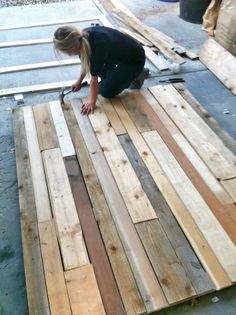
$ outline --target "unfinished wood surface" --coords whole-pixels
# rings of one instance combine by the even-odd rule
[[[235,94],[236,94],[236,79],[235,75],[236,71],[236,57],[234,56],[218,43],[212,38],[208,38],[202,46],[199,55],[201,62],[205,64],[223,84]]]
[[[227,180],[221,181],[221,183],[225,189],[232,198],[234,201],[235,203],[236,201],[236,178],[231,178],[233,179],[229,179]]]
[[[173,85],[181,96],[185,99],[188,103],[207,124],[214,132],[223,142],[225,146],[232,151],[235,156],[236,154],[236,142],[219,124],[205,109],[197,100],[186,88],[182,83],[175,83]]]
[[[133,271],[134,276],[147,310],[150,312],[164,308],[168,305],[161,289],[149,262],[145,252],[129,215],[126,207],[118,189],[116,183],[105,158],[104,155],[88,119],[81,116],[79,109],[82,103],[72,99],[72,106],[83,135],[100,182],[105,196],[114,220],[121,240],[125,249],[128,259]]]
[[[62,156],[64,157],[68,156],[75,155],[75,151],[69,132],[63,113],[61,106],[60,101],[55,101],[49,103],[50,108],[54,125],[56,130],[57,135],[61,150]]]
[[[40,238],[41,248],[43,260],[47,289],[49,302],[50,306],[50,315],[72,315],[69,300],[66,286],[64,276],[63,268],[60,255],[60,252],[57,241],[56,232],[53,220],[48,221],[44,222],[38,224]]]
[[[187,239],[176,220],[164,197],[153,179],[144,162],[141,158],[132,141],[128,135],[121,135],[119,139],[125,151],[129,158],[136,173],[140,180],[141,184],[154,208],[156,212],[161,225],[169,239],[172,246],[182,265],[196,292],[200,295],[215,288],[208,275],[201,265],[201,264],[190,245]],[[154,236],[153,241],[154,243],[155,238]]]
[[[141,314],[145,312],[145,307],[139,292],[122,244],[118,235],[115,224],[113,220],[93,165],[71,106],[68,104],[63,107],[65,115],[75,147],[77,155],[92,204],[87,200],[83,192],[83,200],[80,193],[76,194],[75,200],[79,214],[82,212],[87,220],[92,209],[95,212],[90,215],[95,217],[98,223],[114,274],[127,314]],[[80,219],[84,233],[89,252],[90,252],[89,241],[96,245],[94,251],[89,254],[93,263],[96,276],[103,299],[107,314],[114,314],[114,308],[116,308],[116,304],[119,300],[114,293],[114,287],[110,284],[112,275],[109,276],[110,267],[106,267],[108,263],[102,253],[102,249],[98,242],[94,242],[86,232],[86,226],[84,227],[83,219],[80,215]],[[81,181],[78,172],[74,172],[74,176],[70,175],[67,168],[71,184],[74,183],[75,189]],[[96,237],[96,229],[91,223],[91,229]],[[94,255],[96,259],[97,265],[93,261]],[[106,305],[110,305],[109,313]],[[98,267],[102,264],[102,270]],[[93,207],[89,212],[91,205]],[[85,204],[83,208],[83,201]],[[108,289],[109,294],[106,293]]]
[[[94,266],[90,265],[85,266],[68,271],[65,272],[65,276],[72,312],[73,315],[88,315],[92,314],[97,315],[104,315],[106,314],[104,309],[99,291],[94,273],[93,267]]]
[[[92,124],[99,141],[113,174],[116,179],[117,184],[125,201],[131,217],[134,223],[148,220],[156,218],[156,214],[144,192],[133,169],[116,136],[114,131],[111,126],[103,110],[99,107],[94,114],[90,116],[90,120]],[[127,178],[129,178],[129,182],[127,182]]]
[[[38,63],[31,64],[19,65],[7,67],[0,68],[0,74],[3,74],[15,72],[30,70],[43,69],[53,67],[58,67],[62,66],[75,65],[80,64],[80,60],[78,59],[69,59],[67,60],[53,61]]]
[[[60,246],[65,270],[67,270],[88,264],[89,261],[84,241],[78,216],[76,209],[64,163],[64,162],[59,149],[50,149],[52,150],[47,150],[42,153],[47,180],[51,203],[59,238]]]
[[[30,164],[34,191],[35,201],[36,205],[37,217],[38,222],[41,222],[49,220],[52,218],[51,209],[47,187],[43,166],[42,159],[39,147],[36,128],[34,119],[32,107],[28,106],[24,106],[22,110],[23,110],[24,121],[27,141],[28,147]]]
[[[223,143],[200,117],[196,113],[180,95],[173,86],[169,85],[159,86],[151,87],[150,90],[158,101],[173,120],[198,153],[218,179],[224,179],[231,178],[236,176],[236,158],[231,151],[227,149]]]
[[[119,30],[127,35],[131,37],[141,44],[149,47],[153,46],[153,44],[141,35],[138,33],[131,31],[131,30],[124,27],[119,27]]]
[[[49,315],[50,313],[44,275],[38,235],[36,206],[35,203],[32,178],[30,168],[29,154],[28,150],[26,133],[25,129],[23,112],[22,108],[14,109],[13,116],[14,137],[15,145],[15,153],[16,159],[17,177],[19,193],[20,221],[24,263],[25,276],[29,311],[33,314],[38,315],[44,314]]]
[[[36,45],[49,44],[53,43],[53,39],[51,38],[43,38],[45,39],[40,39],[22,40],[17,41],[1,42],[0,44],[0,48],[4,48],[15,47],[21,46]]]
[[[229,237],[210,210],[191,182],[185,174],[156,131],[151,131],[143,134],[144,137],[151,149],[157,159],[181,198],[206,239],[223,267],[227,273],[232,282],[236,282],[236,250],[235,246]]]
[[[48,150],[46,149],[58,148],[59,144],[57,135],[55,127],[53,123],[53,121],[50,108],[48,103],[44,103],[46,104],[41,104],[33,106],[33,110],[34,116],[37,132],[38,139],[40,150],[41,151]]]
[[[153,52],[153,50],[148,47],[144,47],[146,58],[150,60],[153,65],[158,69],[162,71],[163,70],[167,70],[169,68],[167,64],[161,56]]]

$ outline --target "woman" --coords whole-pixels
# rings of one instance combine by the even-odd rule
[[[114,97],[120,93],[126,88],[140,88],[148,75],[149,70],[144,68],[145,60],[145,53],[143,47],[130,37],[114,29],[102,26],[94,26],[81,31],[73,27],[65,26],[57,29],[54,35],[54,45],[55,49],[69,55],[79,55],[82,64],[80,75],[78,79],[72,86],[74,91],[78,91],[84,78],[87,73],[91,73],[90,88],[90,102],[82,105],[81,112],[84,115],[88,115],[93,112],[96,105],[97,94],[101,94],[104,98],[110,98]],[[100,76],[101,82],[97,83]]]

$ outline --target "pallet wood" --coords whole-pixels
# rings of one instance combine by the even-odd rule
[[[236,178],[231,178],[233,179],[224,180],[226,181],[221,181],[221,183],[225,189],[227,191],[234,201],[236,204]]]
[[[49,103],[50,108],[53,121],[56,131],[58,140],[60,145],[62,156],[65,157],[73,155],[75,155],[75,151],[69,132],[63,113],[60,102],[59,101],[55,101]]]
[[[89,263],[87,252],[85,245],[77,212],[72,194],[63,159],[60,152],[60,149],[50,149],[52,150],[47,150],[42,153],[45,170],[47,179],[50,198],[60,243],[60,247],[64,264],[65,271],[70,269],[85,265]]]
[[[91,263],[94,265],[94,269],[104,305],[107,314],[125,314],[125,313],[120,296],[108,259],[103,243],[93,212],[83,179],[76,157],[67,157],[65,160],[66,167],[73,193],[84,235]],[[119,255],[117,251],[118,248],[116,243],[109,246],[116,249],[112,256],[114,257],[111,262],[112,266],[120,263]],[[99,203],[95,202],[93,206],[97,207]],[[127,275],[129,271],[125,269]],[[117,279],[117,283],[119,284],[119,279]],[[120,289],[124,289],[123,285]]]
[[[85,266],[68,271],[65,272],[65,276],[68,292],[69,297],[72,311],[73,314],[88,315],[93,314],[100,315],[104,315],[106,314],[102,303],[101,298],[94,273],[92,265],[87,265]]]
[[[21,229],[25,275],[29,313],[37,315],[44,314],[49,315],[50,313],[44,276],[38,233],[36,208],[32,180],[26,134],[24,123],[23,111],[21,108],[14,110],[13,115],[14,137],[15,142],[16,162],[18,183]]]
[[[119,139],[134,168],[136,173],[139,178],[143,188],[145,191],[157,214],[159,220],[170,241],[173,248],[181,263],[197,294],[200,295],[208,290],[211,291],[215,288],[209,277],[201,265],[197,257],[189,244],[187,239],[178,224],[176,224],[176,220],[171,210],[151,175],[137,151],[131,139],[128,135],[121,135]]]
[[[43,259],[45,275],[48,295],[51,315],[72,315],[66,286],[64,276],[63,268],[60,257],[60,253],[57,241],[56,232],[53,220],[50,220],[45,222],[39,223],[39,230],[41,247]]]
[[[138,33],[132,31],[124,27],[119,27],[119,30],[124,33],[131,37],[141,44],[146,46],[151,47],[153,46],[151,42],[146,39],[141,35]]]
[[[101,148],[88,120],[81,116],[79,110],[82,103],[72,99],[72,106],[82,132],[92,160],[109,206],[118,231],[131,266],[139,289],[147,310],[149,312],[166,307],[167,303],[158,283],[155,278],[155,275],[149,263],[143,247],[142,246],[139,238],[130,218],[123,200],[117,187]]]
[[[37,132],[38,139],[40,150],[41,151],[47,150],[48,149],[57,148],[60,146],[59,143],[55,127],[53,123],[53,121],[49,104],[41,104],[33,106],[33,110]]]
[[[158,161],[160,162],[163,169],[167,175],[175,189],[187,207],[198,226],[201,230],[212,249],[223,267],[227,273],[232,282],[236,282],[236,268],[234,267],[236,263],[236,251],[235,246],[227,234],[219,223],[189,180],[171,154],[168,150],[163,141],[156,131],[144,133],[144,137]]]
[[[214,132],[223,142],[228,149],[230,149],[233,154],[236,155],[236,142],[219,124],[204,108],[193,96],[185,87],[183,84],[179,83],[172,84],[178,92],[188,103],[207,124]]]
[[[236,81],[235,77],[236,69],[236,57],[234,56],[218,43],[212,38],[208,38],[201,48],[199,53],[200,61],[205,64],[207,68],[214,73],[214,74],[226,87],[232,91],[232,93],[236,94]]]
[[[166,70],[169,68],[166,62],[161,57],[156,54],[148,47],[144,47],[146,58],[149,59],[154,66],[161,71]]]
[[[89,195],[93,208],[94,215],[98,223],[106,248],[113,271],[127,314],[141,314],[145,312],[145,307],[139,292],[121,242],[114,222],[111,215],[95,170],[91,160],[81,132],[76,120],[75,115],[70,104],[63,106],[65,115],[75,147]],[[98,283],[101,284],[101,289],[102,296],[104,295],[102,286],[105,286],[104,290],[110,287],[106,282],[109,278],[107,269],[105,277],[100,270],[99,271],[94,263],[94,268]],[[111,306],[111,313],[114,313],[113,308],[116,304],[108,294],[104,294]],[[99,252],[99,259],[105,268],[106,264],[101,258],[102,251],[96,243],[97,249]],[[85,240],[86,238],[86,229],[84,226]],[[90,253],[91,259],[94,257]],[[110,288],[108,292],[113,292]],[[82,226],[83,228],[83,222],[81,219]],[[78,200],[75,197],[75,202]],[[87,208],[86,213],[89,212]]]

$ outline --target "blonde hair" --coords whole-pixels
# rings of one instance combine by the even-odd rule
[[[82,66],[82,70],[85,74],[90,72],[90,60],[91,50],[90,45],[87,38],[86,37],[86,33],[80,31],[76,28],[68,26],[66,26],[58,28],[54,34],[53,42],[54,44],[54,48],[58,51],[68,54],[70,50],[75,49],[79,49],[80,51],[79,58],[80,56]]]

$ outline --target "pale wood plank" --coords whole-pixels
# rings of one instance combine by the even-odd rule
[[[69,59],[67,60],[53,61],[38,63],[31,64],[19,65],[7,67],[0,68],[0,74],[12,73],[13,72],[24,71],[28,70],[43,69],[53,67],[57,67],[71,65],[77,65],[81,63],[79,59]]]
[[[41,151],[53,148],[55,148],[59,147],[59,144],[54,124],[53,123],[52,117],[49,105],[48,103],[45,104],[34,105],[33,108],[34,117],[36,126],[38,139],[40,150]]]
[[[61,155],[60,149],[50,149],[52,150],[47,150],[42,153],[48,186],[51,203],[57,229],[58,233],[60,246],[62,254],[65,270],[75,268],[89,263],[89,260],[84,242],[80,224],[70,186],[63,159]]]
[[[218,179],[227,179],[236,176],[236,158],[229,149],[227,149],[223,143],[198,115],[192,108],[171,85],[166,85],[164,86],[159,86],[151,87],[150,90],[168,114],[175,122],[181,131],[190,142],[198,153]]]
[[[186,299],[190,298],[196,295],[196,293],[192,285],[190,280],[187,276],[185,271],[171,244],[160,223],[156,220],[152,220],[150,221],[136,224],[136,228],[138,232],[142,242],[147,252],[152,265],[167,299],[170,304],[174,304]]]
[[[134,168],[136,173],[140,180],[142,186],[150,200],[156,212],[161,225],[167,235],[176,254],[180,260],[194,288],[198,295],[206,294],[206,293],[215,289],[215,287],[211,281],[207,273],[203,268],[186,237],[181,229],[165,199],[153,179],[144,162],[141,158],[132,141],[128,135],[121,135],[119,139]]]
[[[131,30],[124,27],[119,27],[119,30],[127,35],[131,37],[138,42],[143,45],[151,47],[154,45],[140,34],[132,31]]]
[[[93,115],[90,115],[90,120],[92,124],[98,139],[101,145],[109,165],[116,180],[118,186],[124,199],[132,219],[134,223],[148,220],[156,218],[156,215],[154,210],[142,188],[138,179],[136,175],[113,130],[102,108],[97,108]]]
[[[224,85],[232,91],[232,93],[236,94],[236,79],[235,75],[236,71],[236,57],[234,56],[218,43],[212,38],[208,38],[202,46],[199,53],[199,57],[202,63],[204,63],[216,76]]]
[[[69,298],[73,315],[92,315],[90,314],[99,315],[104,315],[106,314],[103,306],[99,290],[97,284],[94,272],[92,265],[87,265],[68,271],[66,271],[65,274],[66,283],[68,291]]]
[[[106,257],[106,252],[103,257],[101,248],[98,241],[94,241],[89,232],[93,234],[96,232],[97,226],[89,228],[87,234],[83,222],[83,218],[87,220],[90,216],[90,211],[93,211],[99,226],[106,249],[113,271],[124,305],[127,314],[132,315],[145,313],[146,309],[142,300],[127,258],[105,198],[95,170],[81,132],[70,104],[65,104],[63,107],[65,115],[80,164],[86,185],[93,208],[91,210],[90,202],[84,197],[84,193],[73,193],[77,207],[91,261],[93,265],[106,312],[112,315],[118,312],[118,307],[119,299],[111,279],[112,275],[109,273],[110,267]],[[79,171],[74,170],[69,173],[70,182],[75,181],[74,185],[74,189],[78,189],[82,181],[79,177]],[[90,251],[89,242],[96,246]],[[98,261],[95,264],[94,260]]]
[[[221,264],[227,273],[232,282],[236,282],[236,250],[235,246],[227,234],[219,223],[193,185],[168,149],[163,141],[156,131],[151,131],[143,134],[144,137],[151,149],[153,153],[161,165],[171,182],[177,192],[188,209],[191,215],[201,230],[207,241],[213,250]]]
[[[173,85],[179,93],[198,114],[208,125],[223,142],[227,148],[229,148],[236,156],[236,142],[219,124],[206,110],[197,100],[185,87],[182,83],[175,83]]]
[[[15,47],[21,46],[36,45],[49,44],[53,43],[53,39],[51,38],[43,38],[41,39],[37,39],[23,40],[15,41],[1,42],[0,44],[0,48],[4,48]]]
[[[118,101],[116,105],[120,107],[119,114],[123,121],[136,148],[146,165],[155,182],[159,188],[169,205],[176,218],[190,241],[195,251],[198,255],[202,263],[209,274],[217,288],[228,286],[232,283],[222,267],[219,263],[215,255],[209,246],[201,232],[196,225],[185,206],[179,198],[160,166],[147,145],[137,132],[132,122],[122,109]],[[149,116],[153,117],[156,113],[151,112]],[[148,104],[149,110],[151,108]],[[114,103],[115,98],[112,102]]]
[[[26,134],[29,153],[30,164],[32,175],[33,184],[35,200],[37,213],[37,221],[40,222],[46,221],[51,219],[52,217],[46,181],[43,166],[42,160],[40,152],[35,123],[33,113],[32,107],[28,106],[23,107],[23,112]]]
[[[68,156],[75,155],[75,151],[70,135],[65,119],[63,113],[60,102],[59,101],[55,101],[53,102],[49,102],[50,109],[51,111],[52,117],[56,131],[60,146],[62,155],[64,157]]]
[[[118,189],[116,183],[105,158],[101,148],[95,135],[88,118],[81,116],[79,108],[81,107],[82,103],[78,100],[73,100],[71,101],[74,112],[82,133],[95,168],[105,196],[118,231],[121,240],[125,249],[126,254],[133,271],[136,282],[146,307],[149,312],[167,307],[168,304],[165,298],[149,262],[144,249],[142,245],[128,213],[126,207]]]
[[[166,70],[169,68],[166,62],[160,56],[156,54],[148,47],[144,47],[146,58],[149,59],[154,66],[161,71]]]
[[[112,127],[117,135],[125,134],[127,132],[122,123],[120,120],[120,119],[110,102],[110,101],[106,99],[99,95],[98,98],[102,104],[104,110],[110,122]]]
[[[221,181],[221,183],[225,189],[234,201],[235,203],[236,201],[236,178],[231,178],[233,179],[224,180],[226,181]]]
[[[48,295],[50,307],[50,315],[72,315],[67,291],[64,276],[60,253],[57,241],[56,233],[53,220],[49,220],[38,224],[40,238],[41,248],[43,259],[44,269],[46,281]]]
[[[21,226],[21,232],[23,251],[24,263],[26,286],[27,290],[28,306],[30,314],[37,315],[45,314],[46,315],[50,315],[50,313],[44,276],[38,233],[36,210],[30,164],[26,133],[24,123],[23,108],[13,110],[13,126],[14,130],[15,152],[16,159],[17,177],[19,193],[20,220]]]

